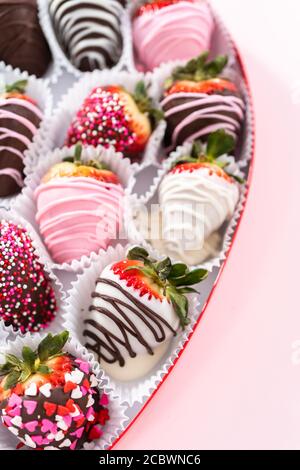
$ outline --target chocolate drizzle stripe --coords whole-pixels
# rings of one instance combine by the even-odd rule
[[[145,324],[152,334],[157,343],[161,343],[165,341],[166,335],[164,327],[168,328],[176,337],[176,332],[167,321],[124,289],[115,281],[102,278],[98,278],[96,284],[102,283],[110,286],[121,292],[130,303],[114,297],[96,292],[92,293],[92,298],[101,299],[113,307],[118,314],[117,315],[107,308],[92,305],[89,309],[90,312],[97,312],[108,317],[116,324],[122,335],[123,340],[109,331],[97,321],[93,319],[88,319],[83,322],[91,326],[100,332],[106,340],[106,342],[88,329],[84,330],[83,335],[95,341],[93,345],[86,343],[87,348],[94,351],[98,356],[99,360],[102,359],[109,363],[119,362],[120,367],[125,365],[125,360],[118,346],[118,344],[126,349],[130,357],[135,357],[136,355],[131,346],[130,341],[130,336],[134,338],[145,347],[148,354],[153,355],[154,353],[150,345],[122,307],[129,310]],[[103,348],[111,356],[110,358],[103,352]]]

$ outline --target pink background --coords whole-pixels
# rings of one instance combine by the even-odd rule
[[[293,363],[293,342],[300,340],[299,277],[299,254],[300,148],[300,2],[296,0],[215,0],[214,3],[233,35],[244,58],[253,92],[257,127],[257,140],[255,170],[247,208],[231,255],[213,298],[197,331],[173,372],[142,415],[117,445],[115,449],[236,449],[261,448],[271,449],[300,448],[300,365]]]

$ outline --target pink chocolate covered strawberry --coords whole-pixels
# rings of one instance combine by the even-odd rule
[[[46,245],[54,261],[58,263],[68,263],[108,247],[110,241],[116,237],[122,225],[123,204],[124,190],[117,175],[103,164],[97,160],[88,161],[82,157],[82,146],[76,146],[75,155],[70,157],[50,168],[35,192],[38,212],[36,218]]]
[[[70,126],[66,142],[67,145],[72,145],[80,142],[84,145],[91,145],[96,146],[100,144],[105,147],[112,145],[116,150],[133,159],[139,158],[141,154],[144,150],[157,121],[163,116],[160,112],[154,108],[147,92],[143,81],[137,83],[134,94],[131,94],[122,87],[117,85],[99,87],[95,88],[85,100],[82,106]]]
[[[98,381],[91,371],[88,363],[71,355],[63,350],[69,335],[66,331],[56,335],[49,334],[40,343],[35,351],[27,346],[23,347],[21,358],[11,354],[6,354],[6,361],[0,368],[2,379],[0,385],[0,400],[1,420],[4,426],[20,440],[22,444],[37,450],[74,450],[79,449],[95,439],[100,438],[102,433],[102,427],[109,418],[108,411],[104,406],[107,402],[107,397],[98,390]]]

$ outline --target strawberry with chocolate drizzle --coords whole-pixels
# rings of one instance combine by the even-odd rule
[[[237,141],[244,117],[245,106],[237,86],[230,80],[221,76],[228,61],[227,56],[218,56],[214,61],[208,61],[208,53],[204,53],[197,58],[191,60],[184,66],[175,68],[170,78],[165,81],[165,95],[161,103],[167,123],[166,144],[171,149],[186,142],[193,142],[198,139],[206,141],[209,135],[217,130],[224,129]]]
[[[65,158],[63,162],[58,163],[51,167],[36,190],[35,195],[38,210],[36,216],[44,241],[54,261],[58,263],[69,263],[84,256],[89,256],[93,252],[97,252],[101,249],[106,249],[111,240],[115,238],[122,224],[122,218],[124,190],[117,175],[98,159],[90,161],[83,157],[84,151],[80,144],[75,149],[75,155]]]
[[[5,197],[13,195],[19,192],[23,186],[24,174],[24,153],[28,148],[32,142],[41,122],[43,115],[36,102],[26,94],[26,90],[28,83],[26,80],[21,80],[6,86],[4,91],[0,96],[0,197]]]
[[[206,240],[224,224],[233,214],[239,199],[239,183],[244,183],[239,177],[228,172],[228,164],[225,159],[218,159],[218,157],[229,154],[235,146],[234,138],[223,130],[219,130],[209,136],[206,147],[199,142],[194,143],[191,155],[184,156],[178,160],[170,171],[163,179],[159,187],[159,202],[162,212],[162,223],[163,229],[162,236],[164,249],[167,254],[181,259],[189,265],[196,265],[204,261],[202,249]],[[183,232],[183,220],[178,211],[188,213],[190,217],[184,219],[184,231],[185,237],[180,236]]]
[[[48,334],[39,344],[36,351],[25,345],[22,350],[22,358],[10,354],[6,354],[6,362],[0,366],[0,373],[2,377],[0,385],[0,400],[1,420],[4,426],[20,440],[22,444],[36,450],[76,450],[101,437],[102,427],[109,418],[108,410],[104,406],[107,402],[107,397],[99,391],[97,378],[91,373],[89,363],[74,357],[64,350],[65,345],[70,335],[65,331],[56,335]]]
[[[184,329],[189,323],[189,305],[187,294],[196,292],[191,286],[197,284],[206,278],[208,271],[201,269],[191,271],[182,263],[173,264],[169,258],[159,261],[151,258],[146,250],[140,247],[130,249],[125,259],[107,266],[96,281],[96,288],[92,295],[93,301],[88,314],[84,322],[85,328],[83,332],[86,347],[95,354],[104,369],[114,378],[121,381],[129,381],[143,377],[155,366],[166,352],[172,339],[177,333],[180,327]]]
[[[133,95],[119,85],[112,85],[99,87],[95,88],[85,100],[82,106],[71,123],[66,141],[66,145],[72,145],[80,142],[84,145],[89,145],[96,146],[101,145],[105,147],[113,146],[119,152],[132,159],[138,159],[144,150],[151,135],[152,131],[162,116],[161,112],[153,107],[152,101],[148,95],[144,82],[140,80],[137,84]]]

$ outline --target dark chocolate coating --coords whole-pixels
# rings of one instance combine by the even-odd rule
[[[51,56],[49,48],[39,23],[36,0],[0,0],[0,29],[1,33],[0,40],[0,59],[11,65],[15,68],[19,68],[39,77],[45,74],[51,60]]]
[[[34,125],[36,131],[39,127],[41,120],[37,113],[25,106],[26,104],[25,100],[19,99],[17,105],[13,100],[9,98],[4,101],[0,99],[0,135],[1,139],[0,154],[0,172],[10,168],[14,170],[18,173],[21,180],[24,178],[24,151],[28,148],[27,144],[16,136],[24,136],[31,142],[34,136],[30,129],[23,124],[18,118],[24,118]],[[0,174],[0,197],[12,196],[20,191],[21,187],[16,180],[8,174]],[[22,158],[15,154],[13,150],[18,151],[22,154]],[[34,105],[36,110],[36,105]]]
[[[91,0],[85,0],[75,3],[71,0],[51,0],[49,4],[49,10],[55,32],[59,41],[67,56],[74,66],[82,71],[91,71],[95,69],[112,68],[119,60],[122,52],[123,42],[121,32],[121,19],[123,12],[124,1],[112,0],[98,0],[96,3]]]

